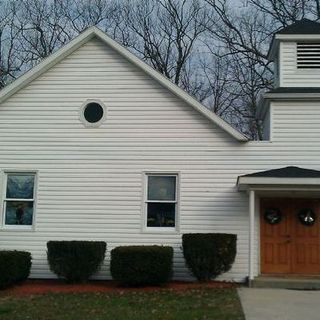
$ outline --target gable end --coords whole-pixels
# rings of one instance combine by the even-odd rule
[[[228,133],[237,140],[244,142],[249,139],[218,116],[204,106],[161,74],[135,56],[96,27],[90,27],[66,45],[50,56],[45,59],[35,67],[30,70],[6,87],[0,92],[0,103],[4,102],[8,98],[27,85],[76,50],[81,46],[92,38],[96,37],[109,46],[126,59],[138,67],[143,71],[149,75],[159,83],[214,123]]]

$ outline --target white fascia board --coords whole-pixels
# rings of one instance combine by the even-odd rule
[[[320,40],[320,34],[276,34],[275,36],[275,40],[288,41],[294,41],[292,42],[299,41],[318,40]]]
[[[279,46],[280,41],[287,42],[307,41],[314,40],[319,40],[320,42],[320,34],[275,34],[272,40],[271,44],[270,49],[267,56],[268,61],[274,61],[278,52]]]
[[[115,50],[128,60],[148,74],[158,82],[168,89],[174,94],[179,97],[217,125],[235,138],[240,141],[248,141],[248,138],[234,128],[214,113],[200,103],[194,98],[181,89],[157,71],[138,58],[118,43],[109,37],[103,32],[97,28],[94,27],[96,33],[104,42]]]
[[[318,93],[266,93],[263,95],[264,99],[269,100],[275,99],[288,100],[303,100],[307,99],[312,100],[319,100],[320,98],[320,92]]]
[[[47,71],[62,60],[80,47],[85,43],[94,37],[95,35],[89,28],[77,37],[49,56],[45,58],[37,65],[8,85],[0,91],[0,103],[4,102],[7,99],[41,75]]]
[[[251,189],[255,190],[255,187],[266,186],[320,186],[320,178],[290,178],[262,177],[239,177],[237,182],[238,188],[241,191]]]
[[[0,104],[4,101],[59,62],[93,37],[97,37],[129,61],[141,69],[162,85],[195,109],[222,129],[227,132],[237,140],[242,142],[249,141],[247,137],[238,131],[214,113],[208,109],[180,88],[154,69],[138,58],[118,43],[109,37],[102,31],[96,27],[90,27],[66,45],[50,56],[12,83],[0,91]]]

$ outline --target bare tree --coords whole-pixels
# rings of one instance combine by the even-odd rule
[[[207,29],[207,38],[211,37],[216,45],[216,51],[212,53],[221,59],[227,56],[231,57],[232,65],[231,81],[234,88],[237,88],[237,92],[233,92],[233,105],[230,104],[230,110],[227,114],[227,120],[240,129],[252,138],[261,138],[261,128],[259,120],[255,118],[260,93],[266,90],[272,88],[273,74],[273,66],[267,59],[268,49],[274,32],[304,17],[315,18],[316,7],[315,5],[317,1],[293,0],[248,0],[236,5],[231,1],[227,0],[205,0],[208,5],[213,11],[213,18]],[[234,115],[230,120],[230,112]]]
[[[16,75],[21,71],[25,62],[24,57],[20,55],[20,43],[18,39],[20,32],[15,26],[16,13],[17,9],[14,3],[8,3],[5,1],[1,1],[0,4],[1,9],[0,14],[0,89],[3,87],[13,79],[15,79]]]
[[[61,8],[58,6],[56,1],[52,2],[35,0],[19,0],[19,6],[20,6],[15,23],[20,32],[20,39],[21,49],[26,57],[28,62],[31,66],[49,55],[65,43],[71,39],[67,28],[67,22],[61,14]]]
[[[69,41],[89,26],[97,25],[154,68],[240,130],[255,139],[261,138],[261,127],[259,121],[255,116],[260,93],[272,87],[273,73],[273,66],[267,59],[268,48],[274,32],[304,17],[315,20],[320,17],[320,0],[246,0],[235,2],[231,0],[53,0],[0,0],[0,88]]]
[[[56,3],[61,9],[63,16],[67,22],[70,30],[72,30],[72,34],[77,34],[81,32],[85,29],[91,26],[98,26],[103,27],[106,31],[110,26],[115,9],[116,10],[117,6],[115,2],[106,0],[56,0]]]
[[[248,3],[252,6],[258,9],[269,17],[272,21],[276,23],[275,27],[279,26],[284,27],[288,26],[296,21],[307,17],[314,18],[313,14],[317,0],[272,0],[249,0]]]
[[[116,37],[127,46],[128,46],[145,61],[176,84],[182,85],[182,78],[190,58],[193,53],[194,46],[199,37],[204,33],[206,24],[208,20],[208,14],[201,0],[184,0],[180,1],[172,0],[142,0],[133,2],[127,0],[120,8],[120,19],[123,23],[117,25],[117,32]]]

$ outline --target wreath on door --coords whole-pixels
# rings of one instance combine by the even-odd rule
[[[312,226],[315,222],[316,218],[315,214],[313,210],[309,208],[304,208],[300,210],[297,215],[299,220],[301,223],[302,224],[308,226]]]
[[[281,209],[275,208],[267,208],[264,214],[264,218],[269,224],[274,225],[280,223],[280,222],[282,219],[282,214],[280,210]]]

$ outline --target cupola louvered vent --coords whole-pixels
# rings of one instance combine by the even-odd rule
[[[307,43],[297,43],[297,68],[300,69],[320,69],[320,43],[309,43],[305,42]]]

